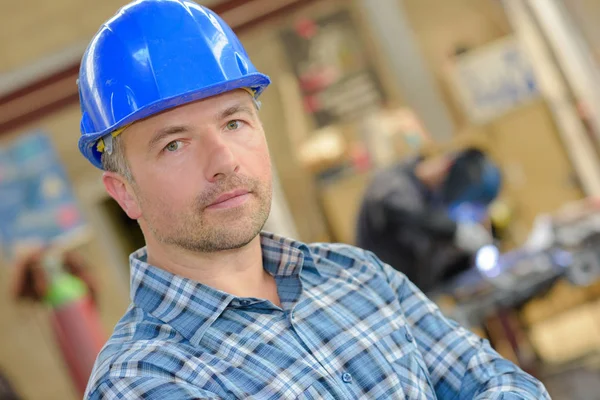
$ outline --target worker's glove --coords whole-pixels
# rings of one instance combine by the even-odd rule
[[[483,246],[493,243],[493,239],[491,233],[482,225],[478,223],[469,222],[457,223],[457,228],[455,232],[454,241],[455,245],[460,249],[466,252],[473,254]]]

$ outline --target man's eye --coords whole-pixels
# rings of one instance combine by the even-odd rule
[[[177,150],[181,147],[182,142],[180,141],[171,141],[165,148],[165,150],[169,152],[173,152]]]
[[[229,121],[226,126],[226,129],[231,131],[232,130],[236,130],[241,128],[243,124],[243,122],[239,120],[231,120],[233,121]]]

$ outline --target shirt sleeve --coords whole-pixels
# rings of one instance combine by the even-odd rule
[[[214,394],[193,386],[187,383],[161,377],[143,376],[137,377],[115,377],[107,378],[85,397],[86,400],[138,399],[157,400],[176,399],[180,400],[205,399],[215,400],[220,398]]]
[[[480,338],[455,322],[443,316],[439,308],[402,274],[380,261],[373,254],[368,255],[378,265],[397,294],[400,304],[429,372],[431,381],[439,399],[513,400],[551,400],[543,384],[494,351],[486,340]]]

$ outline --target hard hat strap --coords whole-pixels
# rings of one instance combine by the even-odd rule
[[[108,154],[112,154],[113,148],[113,138],[121,134],[129,125],[127,125],[114,131],[110,134],[106,135],[98,140],[96,145],[98,152],[102,153],[106,152]]]

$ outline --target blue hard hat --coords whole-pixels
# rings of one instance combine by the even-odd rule
[[[230,27],[214,12],[189,0],[138,0],[120,9],[118,13],[104,24],[92,39],[83,56],[80,68],[78,84],[82,116],[80,128],[79,150],[95,166],[102,169],[101,152],[97,145],[100,139],[123,128],[136,121],[177,106],[237,89],[247,89],[257,98],[270,83],[270,79],[256,70],[239,40]]]

